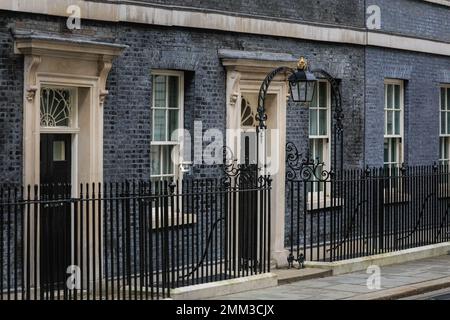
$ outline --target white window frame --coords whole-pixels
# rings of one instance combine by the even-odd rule
[[[182,130],[179,131],[178,141],[153,141],[153,130],[155,113],[153,110],[163,108],[154,108],[155,102],[154,86],[152,86],[152,101],[151,110],[152,118],[151,131],[152,135],[151,146],[174,146],[174,153],[178,155],[178,165],[173,163],[174,174],[159,174],[157,175],[151,174],[151,179],[159,180],[160,179],[171,177],[179,181],[179,185],[182,186],[183,171],[182,171],[180,166],[184,164],[182,152],[184,136],[183,138],[184,120],[184,71],[166,70],[154,70],[151,72],[152,82],[154,76],[176,76],[179,80],[179,85],[178,128]],[[193,213],[186,213],[179,210],[176,211],[174,217],[174,221],[172,221],[172,207],[168,206],[169,216],[169,220],[166,224],[170,227],[181,225],[183,221],[185,225],[197,223],[197,216]],[[152,223],[153,229],[157,228],[161,228],[162,218],[162,214],[161,207],[159,208],[152,206]],[[178,208],[182,208],[181,203],[182,197],[178,197]],[[166,129],[167,131],[169,119],[167,115],[166,120]],[[158,227],[156,221],[160,222]],[[168,105],[168,101],[166,101],[166,106]],[[163,109],[167,111],[167,107]],[[168,94],[166,98],[168,100]],[[163,165],[161,160],[161,166]]]
[[[323,140],[323,160],[324,165],[320,170],[330,170],[331,168],[331,128],[332,119],[331,106],[332,99],[331,94],[331,85],[326,79],[318,79],[319,83],[325,83],[327,87],[327,98],[326,102],[327,108],[327,119],[326,123],[327,129],[327,135],[319,135],[320,112],[317,112],[317,135],[310,135],[310,119],[308,122],[308,131],[309,136],[308,140],[309,146],[310,149],[312,140]],[[332,205],[330,195],[331,190],[328,187],[325,195],[323,190],[316,190],[317,182],[313,183],[314,187],[314,191],[308,190],[307,200],[308,210],[311,210],[319,208],[329,207]],[[316,105],[313,109],[322,110],[324,109],[319,107],[320,100],[317,95]],[[318,83],[316,87],[316,94],[320,93]],[[315,156],[311,161],[316,161]],[[311,104],[307,112],[310,112]],[[335,203],[339,203],[337,199]],[[320,186],[323,183],[319,183]]]
[[[323,160],[325,167],[329,170],[331,167],[331,84],[326,80],[322,80],[317,81],[320,83],[325,83],[327,87],[327,102],[326,100],[327,108],[326,107],[327,115],[327,119],[326,123],[327,127],[327,135],[313,135],[309,134],[309,143],[311,143],[311,140],[316,140],[320,139],[324,140],[324,146],[327,145],[323,149]],[[317,97],[317,105],[313,109],[322,110],[324,109],[319,107],[319,97]],[[320,116],[319,118],[320,111],[318,112],[317,123],[317,127],[319,131]],[[319,92],[319,83],[317,86],[316,92]],[[308,121],[308,132],[310,129],[310,124]],[[315,161],[315,159],[310,159]],[[310,108],[311,110],[311,105]]]
[[[170,141],[170,137],[166,137],[166,141],[157,141],[153,140],[155,120],[155,114],[154,110],[167,110],[168,101],[166,101],[166,108],[155,108],[155,102],[154,85],[152,85],[152,99],[151,112],[152,116],[151,133],[152,135],[151,146],[174,146],[173,154],[174,153],[178,155],[178,163],[172,163],[174,172],[173,174],[156,174],[151,173],[151,179],[160,179],[173,177],[176,180],[181,180],[182,176],[182,173],[179,167],[179,164],[183,163],[182,154],[181,154],[183,139],[181,133],[184,127],[184,71],[166,70],[154,70],[151,72],[152,82],[155,76],[173,76],[178,77],[179,82],[178,117],[178,128],[181,129],[178,141]],[[167,114],[166,119],[166,131],[169,123],[169,118]],[[161,153],[160,164],[163,168],[162,155]],[[168,94],[168,89],[166,86],[166,91]],[[167,93],[166,100],[169,98]],[[168,86],[168,81],[166,85]]]
[[[449,122],[447,114],[450,113],[450,105],[448,105],[450,90],[450,84],[444,84],[439,87],[439,162],[444,165],[446,164],[449,165],[450,163],[450,134],[448,128],[450,125],[450,120]],[[441,151],[445,144],[447,145],[447,150],[449,150],[449,158],[441,158]],[[446,116],[445,122],[446,124],[445,133],[442,133],[442,113],[445,112]],[[442,105],[442,90],[446,91],[445,92],[444,102],[445,104],[445,111],[442,111],[441,107]]]
[[[398,158],[396,162],[388,161],[390,162],[384,162],[384,145],[383,143],[383,161],[384,165],[390,167],[394,166],[398,167],[401,166],[404,160],[404,112],[405,106],[404,102],[405,98],[404,81],[395,79],[385,79],[384,84],[384,143],[389,139],[389,146],[394,139],[399,139],[399,145],[397,146],[397,150]],[[387,101],[388,97],[387,92],[388,85],[400,85],[400,133],[396,135],[394,131],[392,134],[387,134],[387,112],[395,110],[397,109],[387,109]],[[395,126],[395,117],[393,120],[393,126]],[[390,154],[391,147],[389,147],[388,149]],[[393,96],[395,102],[395,93]],[[391,158],[389,154],[388,158]]]

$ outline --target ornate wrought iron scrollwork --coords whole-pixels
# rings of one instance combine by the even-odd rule
[[[229,177],[233,177],[238,175],[239,171],[237,165],[237,160],[234,156],[233,151],[228,146],[224,146],[222,151],[223,153],[223,158],[222,169],[226,176]]]
[[[315,69],[310,71],[317,74],[322,78],[326,79],[330,83],[332,92],[332,106],[334,122],[334,132],[333,161],[332,170],[328,171],[319,169],[325,165],[316,159],[310,159],[309,156],[302,158],[302,154],[298,152],[297,147],[291,141],[286,144],[287,163],[286,178],[288,182],[297,179],[306,180],[314,179],[318,181],[327,181],[332,173],[337,167],[338,152],[337,145],[339,139],[340,149],[340,164],[341,170],[343,165],[343,123],[344,115],[342,107],[342,99],[339,86],[339,82],[327,72],[321,69]]]
[[[270,177],[261,175],[260,170],[256,164],[239,164],[237,159],[235,158],[231,149],[225,146],[223,149],[223,163],[221,167],[224,174],[221,182],[224,187],[230,187],[237,188],[241,187],[250,188],[266,188],[269,182]]]
[[[322,170],[326,163],[320,161],[317,159],[311,159],[310,157],[302,158],[302,154],[298,152],[298,150],[294,143],[288,142],[286,145],[286,153],[287,151],[286,160],[287,164],[286,171],[286,181],[293,181],[297,180],[304,181],[312,181],[323,182],[328,181],[331,175],[332,175],[332,171]]]

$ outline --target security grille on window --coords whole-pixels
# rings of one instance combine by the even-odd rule
[[[317,170],[321,171],[324,170],[330,170],[330,127],[331,123],[330,119],[331,107],[331,89],[329,83],[326,81],[319,81],[318,88],[309,109],[309,120],[310,159],[320,163],[324,163],[324,166],[319,166]],[[321,184],[320,189],[324,188]]]
[[[391,169],[400,167],[403,160],[403,150],[402,146],[403,140],[403,120],[404,100],[403,81],[390,80],[385,82],[385,123],[384,146],[384,162],[385,168]]]
[[[182,124],[183,86],[183,73],[166,71],[162,72],[153,73],[153,93],[152,116],[152,131],[151,154],[151,176],[153,180],[161,180],[179,177],[176,163],[180,163],[179,155],[180,145],[180,138],[174,134],[175,130],[179,129]]]
[[[442,165],[446,165],[450,164],[450,86],[446,87],[442,87],[440,91],[440,162]]]

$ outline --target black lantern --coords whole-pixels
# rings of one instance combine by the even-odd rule
[[[316,77],[312,73],[308,71],[307,64],[306,60],[302,57],[299,62],[296,71],[288,78],[291,94],[292,100],[295,102],[308,103],[312,102],[315,92],[317,81]]]

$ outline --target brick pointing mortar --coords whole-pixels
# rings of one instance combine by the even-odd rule
[[[381,10],[381,31],[415,37],[424,38],[448,42],[450,42],[450,7],[448,7],[419,0],[374,0],[367,1],[367,5],[378,5]]]

